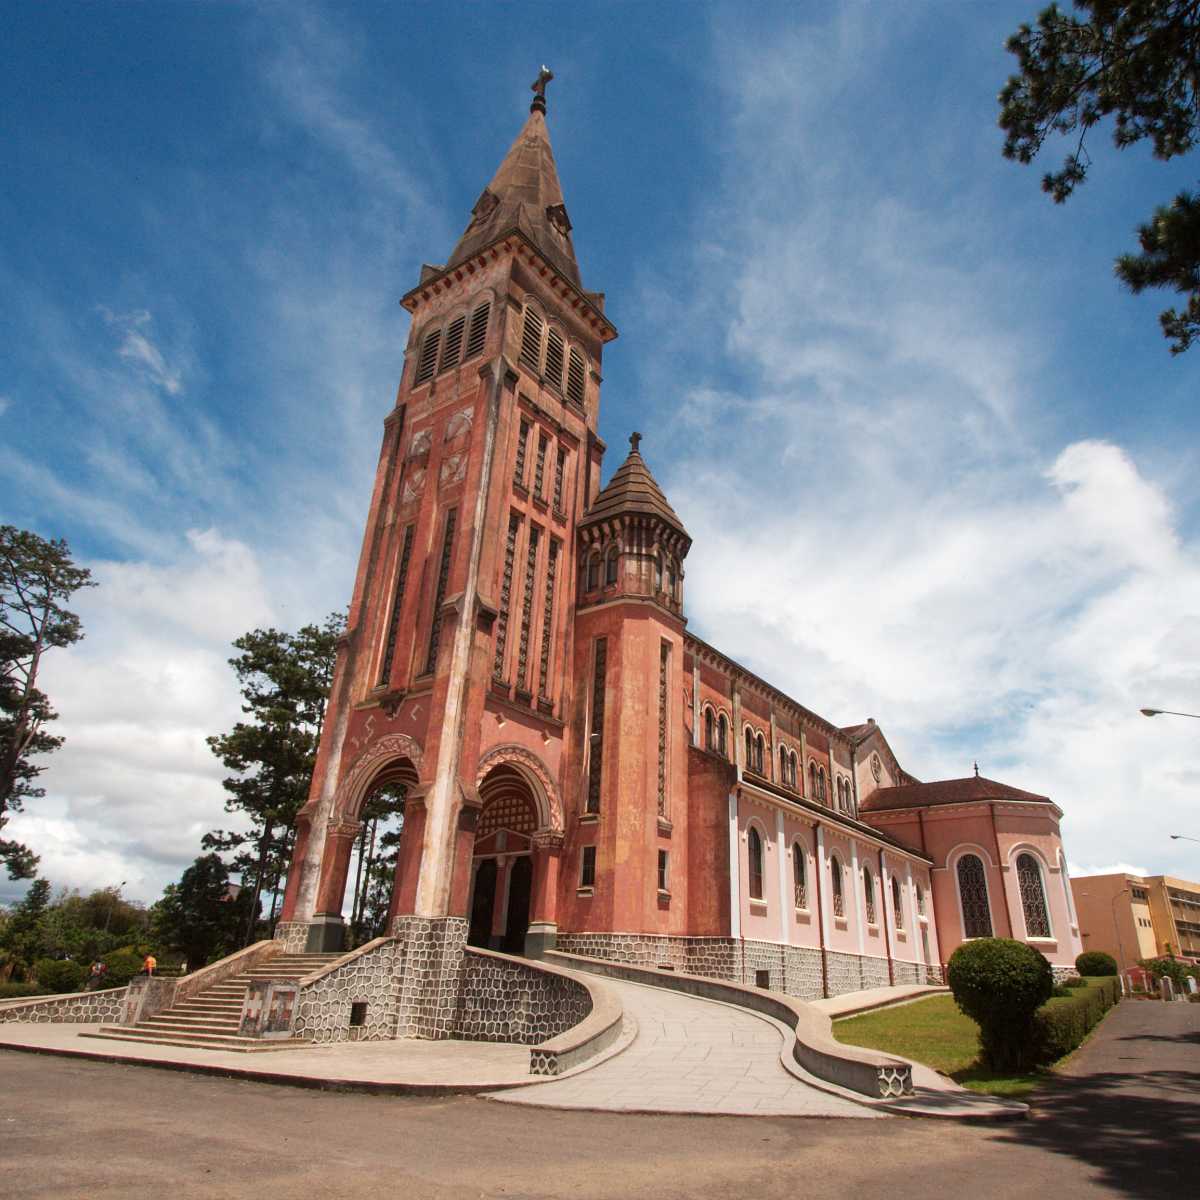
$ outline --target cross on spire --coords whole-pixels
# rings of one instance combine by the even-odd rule
[[[639,432],[632,432],[629,439],[631,450],[631,452],[639,452],[639,445],[643,435]]]
[[[546,86],[554,77],[553,73],[544,63],[530,89],[536,94],[529,111],[546,113],[546,103],[545,92]]]
[[[975,777],[979,777],[979,767],[977,761],[973,764],[974,766],[974,773]]]

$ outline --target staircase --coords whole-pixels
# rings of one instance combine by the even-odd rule
[[[342,956],[335,953],[320,954],[283,954],[270,959],[259,966],[215,984],[161,1012],[132,1026],[101,1026],[99,1030],[83,1036],[174,1046],[250,1052],[279,1050],[304,1047],[310,1043],[302,1039],[258,1039],[239,1036],[240,1018],[248,984],[253,981],[307,976]]]

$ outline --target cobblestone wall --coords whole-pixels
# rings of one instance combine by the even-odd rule
[[[456,1037],[466,1040],[512,1042],[535,1045],[565,1032],[586,1018],[592,1010],[591,996],[583,985],[568,977],[467,949]]]
[[[53,1023],[81,1022],[99,1023],[119,1020],[126,988],[121,988],[38,999],[7,1001],[0,1005],[0,1022]]]
[[[894,980],[897,985],[922,984],[926,983],[927,969],[923,964],[910,963],[898,961],[894,962]]]
[[[283,942],[283,953],[302,953],[306,951],[309,924],[305,922],[279,922],[276,926],[273,937],[275,941]]]
[[[301,991],[297,1004],[293,1029],[296,1036],[307,1037],[318,1043],[339,1042],[349,1040],[381,1040],[395,1038],[400,983],[398,971],[403,961],[402,947],[394,940],[387,940],[348,963],[332,971]],[[351,1027],[352,1004],[366,1003],[361,1024]]]
[[[888,959],[865,956],[860,959],[861,973],[861,987],[865,989],[890,986]],[[897,978],[896,983],[901,981]]]
[[[468,922],[460,918],[428,918],[405,916],[396,918],[392,932],[402,947],[403,965],[397,962],[397,969],[403,971],[398,1007],[396,1036],[438,1039],[454,1037],[459,1005]]]

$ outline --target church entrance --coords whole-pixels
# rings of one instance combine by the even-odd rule
[[[533,834],[538,825],[537,808],[528,784],[517,771],[504,764],[490,771],[479,787],[483,803],[476,831],[468,940],[469,944],[515,954],[523,954],[530,921],[533,875]]]

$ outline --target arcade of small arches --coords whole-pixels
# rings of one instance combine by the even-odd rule
[[[653,532],[635,524],[625,529],[613,531],[592,544],[583,557],[580,566],[580,595],[593,594],[616,588],[621,581],[621,564],[623,558],[637,564],[648,564],[649,579],[644,581],[643,591],[664,600],[674,609],[682,606],[682,586],[683,574],[680,557],[674,548],[661,544]]]

